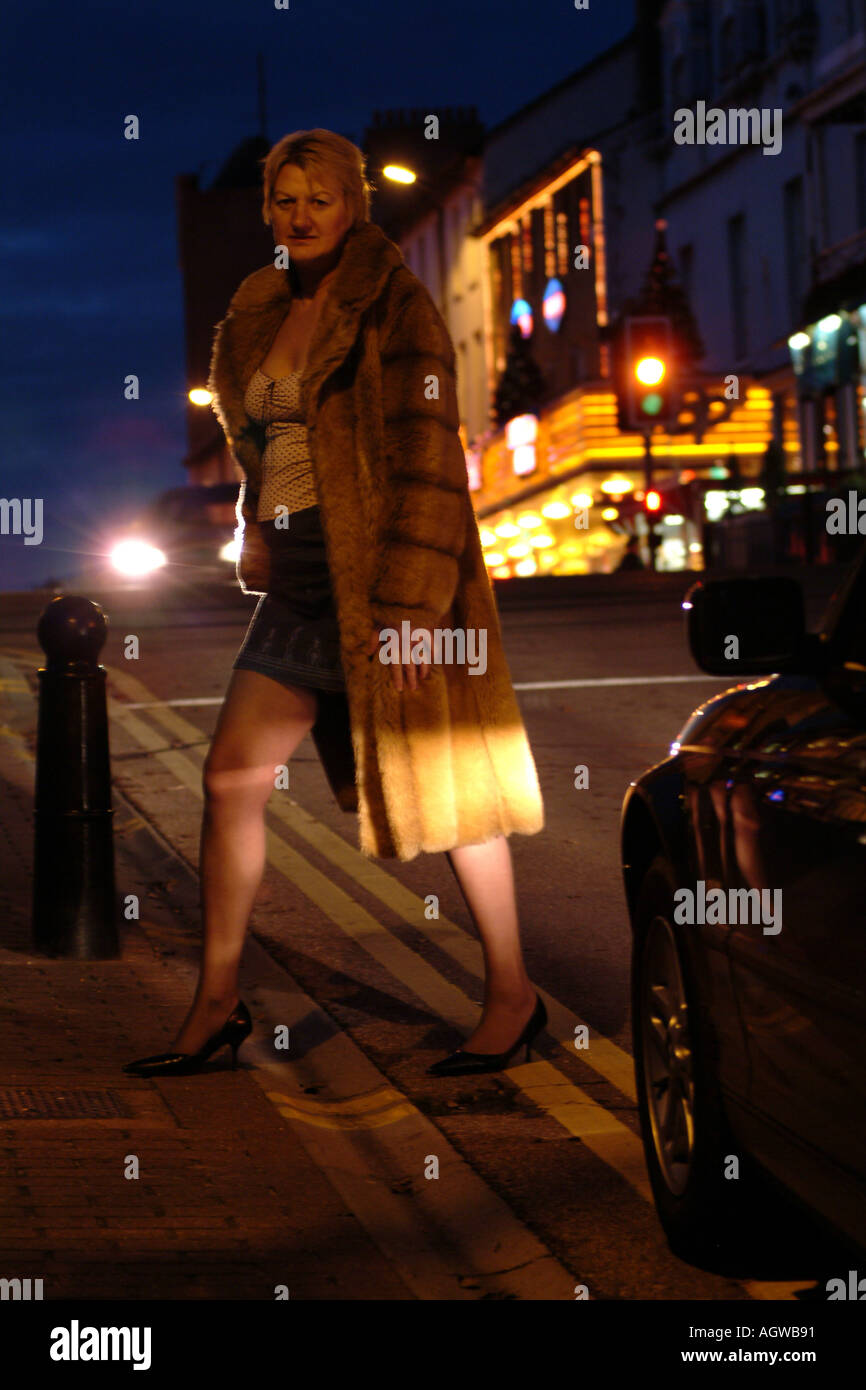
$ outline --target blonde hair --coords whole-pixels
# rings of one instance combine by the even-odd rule
[[[262,211],[264,223],[270,225],[270,205],[278,173],[287,164],[295,165],[305,171],[309,169],[320,176],[325,172],[331,174],[337,182],[352,217],[352,228],[370,220],[370,195],[373,190],[365,175],[365,157],[361,149],[346,138],[326,129],[316,128],[308,131],[297,131],[285,136],[273,146],[262,162],[264,195]]]

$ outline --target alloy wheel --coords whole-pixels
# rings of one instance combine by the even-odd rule
[[[674,1197],[682,1195],[687,1185],[694,1160],[694,1087],[691,1044],[686,997],[676,942],[670,923],[658,915],[653,918],[648,931],[644,958],[645,964],[641,986],[641,1024],[644,1082],[656,1159],[665,1182]]]

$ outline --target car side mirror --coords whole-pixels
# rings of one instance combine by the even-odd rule
[[[739,674],[812,673],[816,668],[815,651],[806,631],[803,593],[797,581],[786,577],[699,581],[690,588],[683,601],[683,607],[687,614],[689,643],[693,659],[702,670],[715,675]]]

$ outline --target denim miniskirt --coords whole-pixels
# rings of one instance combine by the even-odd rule
[[[268,592],[260,598],[233,667],[256,671],[285,684],[309,687],[323,691],[346,691],[340,652],[340,634],[318,505],[291,513],[285,530],[270,523],[257,522],[270,553],[270,582]]]

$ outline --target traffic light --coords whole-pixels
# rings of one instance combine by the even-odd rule
[[[657,550],[661,543],[661,538],[656,528],[656,524],[660,519],[662,508],[662,496],[656,489],[648,489],[644,494],[643,504],[647,522],[647,540],[650,553],[650,567],[654,572],[657,568]]]
[[[627,316],[624,323],[624,356],[622,375],[624,394],[624,422],[627,429],[648,432],[657,423],[670,424],[674,413],[674,361],[672,326],[669,318],[662,316]]]

